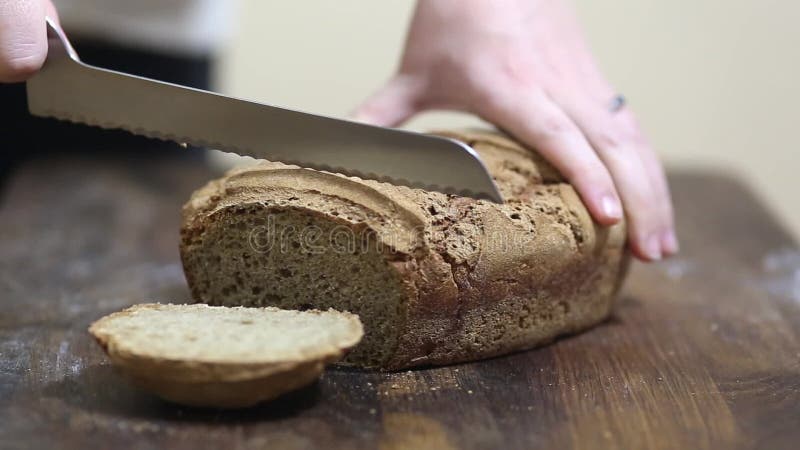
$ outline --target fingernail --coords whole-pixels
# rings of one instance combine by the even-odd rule
[[[661,251],[660,237],[657,233],[653,233],[648,236],[645,241],[644,249],[645,256],[649,259],[655,261],[660,260],[662,256]]]
[[[610,195],[605,195],[601,201],[601,205],[604,213],[607,217],[618,220],[622,218],[622,210],[620,206],[619,202],[614,196]]]
[[[662,238],[662,246],[664,249],[666,254],[672,255],[677,253],[679,250],[679,244],[676,236],[674,230],[668,230],[663,233]]]

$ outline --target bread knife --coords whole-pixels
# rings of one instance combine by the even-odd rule
[[[31,114],[111,129],[122,129],[139,135],[225,151],[251,157],[424,189],[502,202],[502,197],[482,161],[472,148],[458,140],[380,127],[277,107],[91,66],[82,62],[59,26],[47,19],[49,53],[41,70],[27,82],[28,107]]]

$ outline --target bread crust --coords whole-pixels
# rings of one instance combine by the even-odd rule
[[[223,381],[191,382],[161,379],[157,373],[142,375],[127,374],[133,383],[141,389],[151,392],[168,401],[182,405],[207,408],[232,409],[247,408],[276,398],[282,395],[313,383],[321,376],[327,363],[338,360],[338,357],[327,361],[317,360],[300,363],[286,370],[274,372],[257,378],[234,381]]]
[[[205,260],[205,267],[213,267],[213,261],[205,259],[197,240],[214,225],[219,213],[243,205],[256,205],[268,212],[272,208],[296,208],[356,229],[366,227],[384,244],[387,264],[402,278],[406,300],[397,345],[382,369],[399,369],[417,365],[442,364],[486,358],[547,343],[558,336],[582,330],[608,317],[630,260],[625,241],[625,224],[602,228],[594,222],[575,191],[554,168],[535,153],[501,134],[478,131],[438,133],[467,142],[481,155],[507,202],[503,204],[447,195],[273,163],[235,170],[195,192],[183,210],[181,254],[188,282],[197,301],[209,301],[203,286],[205,272],[196,261]],[[287,198],[300,199],[299,203],[286,202]]]

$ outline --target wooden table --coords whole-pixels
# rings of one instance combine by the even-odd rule
[[[563,339],[545,348],[470,364],[386,374],[330,369],[319,383],[259,408],[236,412],[196,410],[169,405],[129,386],[113,369],[85,330],[92,320],[131,304],[148,300],[185,301],[188,295],[177,253],[179,209],[191,191],[213,175],[201,163],[182,160],[105,159],[49,158],[23,167],[7,185],[0,208],[0,448],[168,448],[172,449],[235,448],[443,448],[511,449],[516,448],[800,448],[800,250],[751,193],[733,178],[705,173],[677,173],[672,178],[683,250],[680,256],[662,264],[634,266],[613,318],[587,333]]]

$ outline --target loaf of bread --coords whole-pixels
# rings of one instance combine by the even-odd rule
[[[195,192],[183,210],[181,257],[194,300],[215,305],[275,306],[292,309],[335,309],[359,314],[365,328],[365,338],[344,360],[355,365],[391,369],[480,359],[545,344],[560,335],[580,331],[607,318],[625,273],[629,257],[626,249],[624,224],[604,228],[595,224],[573,188],[536,153],[499,134],[484,132],[439,133],[467,142],[480,154],[507,201],[501,204],[409,188],[269,162],[232,171]]]
[[[240,408],[254,405],[311,383],[320,376],[326,364],[338,360],[346,350],[357,344],[363,334],[362,325],[355,315],[333,311],[287,311],[274,308],[227,308],[202,305],[140,304],[102,318],[92,324],[89,330],[108,355],[114,365],[140,387],[172,402],[192,406],[223,408]]]

